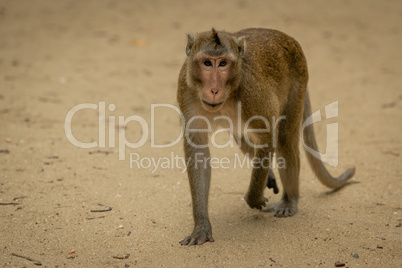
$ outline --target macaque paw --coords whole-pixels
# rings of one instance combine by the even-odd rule
[[[274,212],[274,216],[279,217],[286,217],[293,216],[297,211],[297,202],[298,201],[294,200],[287,201],[282,200],[267,208],[263,209],[263,212]]]
[[[192,234],[181,241],[180,242],[181,245],[189,245],[187,246],[196,245],[201,245],[208,241],[210,242],[214,242],[214,240],[212,236],[212,232],[211,230],[207,231],[202,229],[200,230],[194,230]]]
[[[273,189],[274,194],[275,194],[279,193],[279,189],[277,185],[276,180],[274,173],[270,170],[268,177],[267,183],[267,187],[270,189]]]
[[[263,196],[260,198],[251,197],[248,195],[247,194],[244,198],[246,202],[251,208],[255,208],[261,210],[262,210],[262,208],[266,206],[266,202],[268,202],[268,199]]]

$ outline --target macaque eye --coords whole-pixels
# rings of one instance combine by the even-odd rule
[[[208,60],[206,60],[205,62],[204,60],[204,65],[207,66],[212,66],[212,62]]]
[[[219,65],[220,66],[222,67],[227,65],[227,61],[224,61],[224,60],[220,62]]]

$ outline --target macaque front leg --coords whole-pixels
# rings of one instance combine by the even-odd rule
[[[261,209],[266,206],[267,198],[265,198],[263,193],[265,188],[267,184],[269,171],[270,166],[269,157],[270,150],[265,148],[256,149],[251,179],[248,191],[245,197],[245,200],[250,207],[253,208]]]
[[[185,140],[185,154],[187,165],[187,169],[191,191],[194,222],[194,228],[192,234],[179,242],[183,245],[200,245],[208,241],[213,242],[214,240],[212,236],[212,230],[208,214],[208,199],[210,182],[211,172],[209,148],[194,148]]]
[[[251,159],[254,158],[254,147],[250,146],[242,136],[240,147],[241,151]],[[268,178],[266,186],[270,189],[273,189],[273,191],[275,194],[279,193],[279,189],[277,185],[275,176],[272,170],[270,169],[268,174]]]

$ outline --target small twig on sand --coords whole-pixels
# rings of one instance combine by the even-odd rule
[[[13,198],[13,202],[14,201],[26,198],[28,196],[20,196],[22,197],[17,197]]]
[[[10,254],[10,255],[21,258],[25,259],[32,262],[36,265],[38,266],[42,266],[42,263],[41,262],[25,256],[20,255],[13,253]]]
[[[397,157],[398,157],[401,155],[397,152],[396,152],[389,150],[383,150],[382,153],[384,154],[391,155]]]
[[[112,207],[107,206],[100,204],[97,205],[107,207],[107,209],[99,210],[91,210],[91,212],[107,212],[112,210]]]
[[[0,203],[0,205],[19,205],[22,203],[10,202],[8,203]]]
[[[95,217],[88,217],[85,219],[90,220],[101,218],[105,218],[104,214],[103,216]]]
[[[122,257],[120,256],[111,256],[115,259],[128,259],[130,256],[130,254],[126,254],[126,255]]]

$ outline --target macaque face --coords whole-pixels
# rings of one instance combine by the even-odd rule
[[[197,65],[199,72],[199,78],[201,82],[201,87],[199,90],[199,96],[202,103],[203,108],[208,111],[213,112],[219,111],[223,107],[224,103],[229,96],[228,81],[231,76],[234,63],[232,59],[224,55],[222,56],[211,56],[203,54],[198,56],[195,60],[195,64]]]

